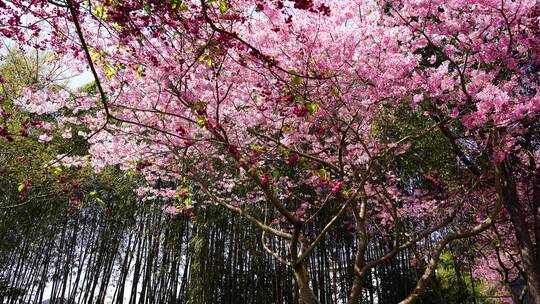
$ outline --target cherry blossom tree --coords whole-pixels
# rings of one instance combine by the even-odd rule
[[[540,304],[540,195],[538,117],[540,98],[538,91],[540,6],[534,0],[510,1],[425,0],[379,1],[254,1],[241,0],[181,1],[12,1],[0,1],[0,33],[22,45],[53,50],[69,61],[74,72],[89,69],[96,84],[96,94],[67,94],[45,83],[22,90],[19,105],[36,114],[59,112],[57,128],[69,128],[69,123],[85,124],[91,131],[86,135],[94,168],[98,171],[111,164],[143,174],[151,187],[139,189],[139,194],[170,198],[169,212],[186,211],[192,203],[212,202],[243,216],[263,231],[263,244],[266,236],[284,239],[288,247],[288,256],[281,256],[272,248],[265,247],[269,253],[293,269],[303,303],[319,303],[311,289],[305,259],[335,226],[353,221],[358,242],[355,265],[355,282],[350,292],[350,303],[358,303],[364,279],[371,268],[425,239],[440,236],[437,246],[425,255],[429,258],[413,292],[401,303],[413,303],[424,292],[447,245],[456,240],[474,237],[503,221],[509,226],[531,299]],[[437,177],[430,173],[404,179],[396,163],[420,150],[422,139],[441,134],[452,155],[454,177]],[[403,110],[417,114],[426,123],[398,137],[386,136],[380,131]],[[382,259],[367,261],[365,255],[371,239],[382,234],[395,244]],[[320,222],[321,209],[332,214],[328,221]]]

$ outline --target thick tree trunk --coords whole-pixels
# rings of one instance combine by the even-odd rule
[[[525,220],[525,213],[519,201],[516,185],[506,164],[502,163],[497,166],[500,173],[497,177],[497,190],[499,198],[503,201],[504,206],[510,215],[510,218],[518,244],[524,272],[525,278],[527,282],[528,290],[531,301],[535,304],[540,304],[540,262],[537,258],[535,247],[532,241],[531,234]]]
[[[354,213],[354,217],[358,227],[358,238],[359,242],[355,258],[354,269],[355,276],[349,296],[348,303],[352,304],[356,304],[360,303],[362,295],[362,285],[366,274],[361,272],[363,265],[364,267],[365,256],[368,244],[368,238],[366,228],[366,223],[365,219],[366,215],[367,197],[363,185],[360,189],[360,197],[361,197],[359,210],[356,210],[354,203],[350,205]]]
[[[349,297],[349,303],[352,304],[356,304],[360,303],[361,296],[362,292],[362,281],[364,280],[357,275],[355,275],[355,276]]]
[[[303,262],[298,264],[293,267],[295,278],[298,286],[300,302],[302,304],[319,304],[319,302],[313,291],[309,285],[309,275],[305,267]]]
[[[532,208],[534,219],[535,230],[534,234],[535,234],[536,253],[536,257],[537,261],[540,261],[540,173],[536,173],[534,178],[533,193],[533,204]]]
[[[529,293],[532,303],[540,304],[540,261],[537,261],[534,248],[530,238],[530,235],[525,222],[523,213],[518,211],[512,206],[508,206],[507,209],[510,215],[516,236],[523,265],[525,278],[527,282]]]
[[[355,276],[352,287],[349,296],[348,304],[356,304],[360,303],[361,298],[362,294],[362,286],[364,279],[365,275],[361,276],[355,271]],[[361,243],[360,243],[356,253],[354,268],[358,270],[362,269],[365,256],[365,252],[367,247],[365,240],[361,240]]]

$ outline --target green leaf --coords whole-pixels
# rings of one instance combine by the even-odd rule
[[[226,1],[222,0],[220,0],[219,9],[221,13],[225,13],[227,11],[228,7],[228,5]]]
[[[300,77],[296,75],[292,77],[292,83],[295,85],[300,85],[301,83],[301,77]]]
[[[317,173],[318,176],[326,180],[329,178],[329,172],[324,168],[322,168],[318,170]]]
[[[142,78],[142,73],[144,70],[145,69],[141,66],[139,66],[138,65],[137,70],[135,73],[136,78]]]
[[[95,197],[94,200],[96,203],[102,207],[105,207],[105,204],[103,200],[98,197]]]
[[[110,68],[111,67],[107,65],[104,70],[106,75],[110,78],[112,78],[116,75],[115,74],[114,70]]]
[[[319,108],[319,105],[316,103],[309,103],[306,105],[308,110],[310,114],[314,114]]]
[[[96,15],[98,17],[103,17],[104,12],[105,10],[105,6],[101,5],[103,6],[100,6],[93,10],[94,15]]]
[[[207,119],[205,118],[201,118],[197,120],[197,124],[201,127],[204,127],[206,125]]]

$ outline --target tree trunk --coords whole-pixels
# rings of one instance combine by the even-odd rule
[[[537,261],[535,247],[532,242],[531,235],[525,220],[525,213],[519,201],[516,185],[506,164],[502,163],[497,165],[499,173],[496,179],[497,194],[503,202],[504,206],[509,213],[511,222],[513,226],[515,235],[518,243],[520,255],[522,260],[524,273],[528,288],[529,295],[532,303],[536,304],[540,304],[540,261]]]
[[[534,178],[533,193],[533,204],[532,208],[534,220],[535,230],[534,232],[536,241],[536,258],[540,263],[540,173],[536,173]]]
[[[303,262],[293,266],[295,278],[298,286],[300,302],[302,304],[319,304],[319,302],[309,285],[309,275],[305,267]]]
[[[352,304],[356,304],[360,303],[360,301],[362,290],[362,279],[357,275],[355,275],[355,276],[349,297],[349,303]]]
[[[360,303],[362,292],[362,285],[364,280],[364,276],[358,275],[355,270],[355,275],[352,287],[349,296],[348,304],[356,304]],[[366,247],[362,244],[360,244],[357,250],[354,267],[359,270],[363,267],[363,263],[365,252]]]
[[[366,215],[367,197],[363,185],[360,189],[360,196],[361,198],[359,211],[355,208],[354,204],[350,204],[353,211],[355,220],[358,227],[358,238],[359,242],[355,258],[354,267],[354,272],[355,276],[349,297],[348,303],[355,304],[360,303],[362,296],[362,284],[366,273],[360,273],[364,265],[365,255],[368,245],[368,238],[366,228],[366,223],[365,219]]]

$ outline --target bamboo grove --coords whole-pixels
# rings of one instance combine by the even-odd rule
[[[298,303],[298,295],[289,269],[264,253],[259,234],[240,218],[223,217],[218,207],[205,209],[196,221],[164,214],[154,203],[139,204],[124,202],[122,208],[116,206],[109,210],[90,205],[75,213],[63,213],[57,209],[38,207],[23,212],[15,210],[2,211],[2,217],[19,218],[17,222],[2,227],[2,249],[0,297],[2,303],[38,303],[50,297],[53,303],[62,303],[61,298],[77,303]],[[347,267],[354,258],[355,244],[352,235],[344,231],[336,231],[310,258],[308,263],[313,282],[314,290],[324,303],[345,303],[347,287],[352,285],[353,271]],[[395,303],[412,289],[423,265],[411,265],[409,261],[415,250],[408,250],[372,270],[367,288],[363,295],[363,303]],[[472,279],[467,259],[460,258],[451,262],[452,276],[459,284],[443,287],[441,278],[434,280],[429,294],[424,297],[422,303],[484,303],[477,293],[481,283]],[[383,255],[389,248],[382,240],[368,250],[368,257],[373,258]],[[434,246],[427,238],[420,246]],[[280,244],[269,243],[271,247],[280,248]]]

